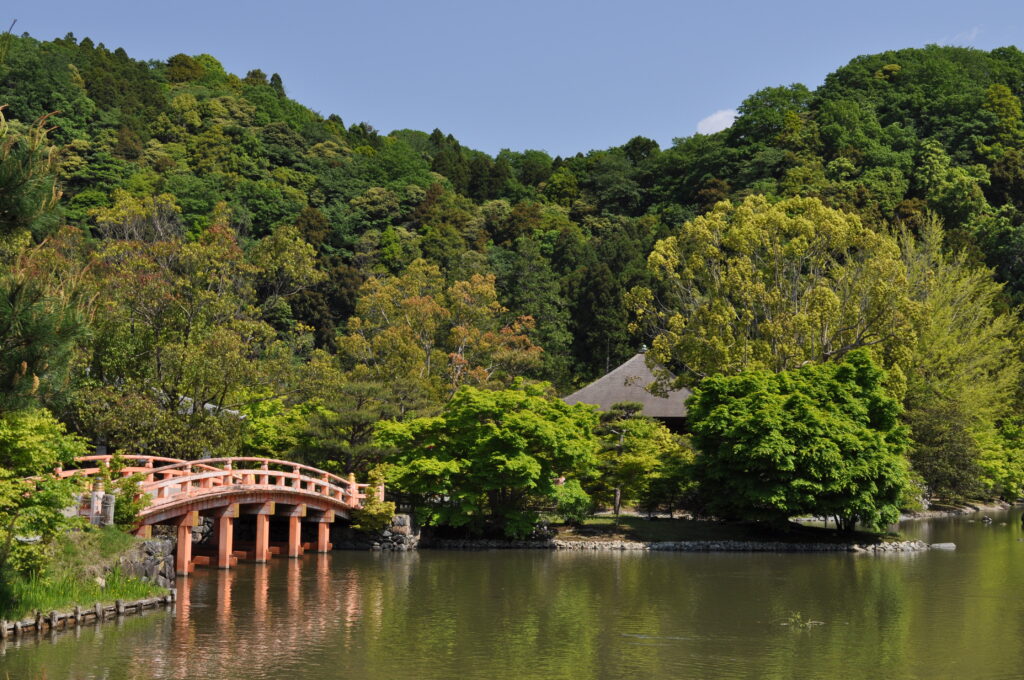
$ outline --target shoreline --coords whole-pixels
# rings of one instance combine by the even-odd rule
[[[955,543],[929,543],[919,540],[886,540],[880,536],[878,541],[864,540],[863,535],[852,537],[848,540],[816,540],[812,536],[783,540],[768,536],[753,539],[709,536],[689,539],[645,540],[638,538],[583,536],[568,538],[558,535],[549,538],[513,540],[509,539],[462,538],[442,538],[424,537],[419,547],[428,550],[497,550],[518,549],[586,552],[593,551],[700,552],[765,552],[786,553],[839,552],[877,554],[921,552],[931,550],[956,550]],[[897,523],[999,512],[1013,508],[1015,504],[996,501],[983,503],[976,502],[903,514]],[[813,521],[817,518],[800,518],[793,522]]]
[[[556,539],[540,541],[487,539],[443,539],[421,543],[420,548],[430,550],[449,550],[456,551],[524,549],[584,552],[614,551],[619,552],[704,552],[735,553],[739,552],[786,553],[840,552],[870,554],[905,553],[955,549],[954,544],[942,543],[930,544],[917,540],[870,543],[757,541],[726,540],[670,541],[588,540],[564,540]]]
[[[753,529],[746,523],[729,523],[712,520],[677,519],[670,529],[668,521],[647,522],[634,517],[612,528],[591,526],[561,527],[547,534],[523,539],[490,538],[466,536],[445,537],[414,531],[418,540],[409,545],[393,546],[379,536],[335,546],[342,549],[381,551],[425,549],[430,550],[549,550],[582,552],[607,551],[654,552],[747,552],[802,553],[841,552],[871,554],[908,553],[932,550],[956,550],[953,543],[930,543],[901,536],[895,531],[887,535],[868,532],[842,533],[822,527],[811,527],[801,522],[815,521],[813,517],[793,520],[794,530],[766,530],[762,527]],[[1012,505],[1001,503],[969,504],[901,516],[899,522],[1007,510]]]
[[[901,514],[899,522],[922,519],[952,517],[987,512],[994,512],[1007,510],[1013,508],[1015,504],[1002,501],[994,501],[990,502],[970,502],[939,508],[905,513]]]
[[[171,588],[165,596],[145,598],[128,602],[117,600],[112,604],[97,603],[86,610],[77,605],[69,612],[53,611],[45,615],[37,611],[34,617],[12,621],[0,620],[0,641],[20,639],[31,631],[38,635],[45,631],[54,632],[79,627],[89,622],[96,624],[135,614],[142,614],[146,610],[172,606],[176,601],[176,589]]]

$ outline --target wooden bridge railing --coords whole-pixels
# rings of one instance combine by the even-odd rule
[[[138,518],[135,535],[149,536],[154,525],[176,526],[175,571],[184,577],[198,564],[215,565],[220,568],[232,568],[240,558],[264,563],[281,547],[270,543],[270,516],[278,516],[278,526],[287,525],[287,541],[283,549],[289,557],[300,557],[307,547],[323,553],[331,550],[330,529],[337,515],[350,520],[349,510],[362,508],[370,484],[356,483],[354,475],[343,477],[302,463],[259,457],[232,457],[186,460],[157,456],[127,454],[116,457],[123,464],[118,473],[124,476],[141,475],[138,494],[149,494],[151,501]],[[76,459],[76,468],[56,471],[63,478],[78,476],[91,477],[110,471],[114,455],[93,455]],[[113,509],[100,489],[95,489],[79,512],[95,521],[102,511],[102,522],[110,522]],[[193,555],[193,528],[201,515],[213,521],[212,540],[203,550],[215,550],[215,554]],[[255,538],[236,551],[234,543],[234,522],[243,514],[253,516]],[[303,542],[303,525],[308,535],[315,524],[316,541]],[[384,489],[379,485],[375,490],[378,498],[383,498]]]
[[[182,499],[182,494],[188,497],[224,491],[228,487],[253,487],[276,490],[288,489],[314,493],[352,507],[360,507],[365,498],[368,484],[356,482],[353,474],[347,478],[296,462],[256,457],[230,457],[203,459],[188,461],[169,457],[128,454],[118,457],[128,464],[120,470],[123,477],[138,474],[145,475],[139,489],[153,497],[150,509]],[[93,466],[57,471],[62,478],[74,476],[94,476],[109,466],[113,455],[92,455],[76,459],[77,464],[97,463]],[[379,497],[384,489],[376,489]]]

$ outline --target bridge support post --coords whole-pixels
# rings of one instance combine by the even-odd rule
[[[233,537],[234,519],[238,517],[240,513],[239,504],[231,504],[223,507],[213,509],[209,514],[214,519],[214,524],[210,544],[217,547],[217,567],[223,569],[231,568],[236,561],[233,555],[234,546]]]
[[[183,523],[178,525],[177,530],[177,542],[175,562],[176,574],[179,576],[187,577],[190,568],[192,548],[192,525]]]
[[[217,566],[221,569],[227,569],[231,567],[231,561],[233,550],[233,517],[226,513],[215,519],[215,531],[218,549],[218,559]]]
[[[288,541],[288,556],[293,558],[301,556],[301,520],[299,516],[293,515],[288,517],[289,526]]]
[[[152,538],[152,525],[141,525],[135,529],[133,533],[136,537],[149,540],[148,539]]]
[[[260,563],[267,562],[269,553],[269,514],[256,514],[256,530],[255,561]]]
[[[186,576],[195,568],[192,564],[192,527],[198,523],[198,512],[192,511],[185,514],[170,522],[177,526],[177,546],[175,552],[175,567],[177,576]]]
[[[325,553],[331,551],[331,545],[329,541],[330,535],[330,525],[326,522],[319,522],[317,525],[318,530],[317,545],[317,553]]]

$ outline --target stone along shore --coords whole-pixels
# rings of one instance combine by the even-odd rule
[[[577,540],[569,541],[557,539],[542,541],[520,540],[501,540],[444,539],[421,542],[421,547],[435,549],[470,550],[493,549],[539,549],[573,551],[653,551],[676,552],[775,552],[780,553],[803,552],[844,552],[878,554],[919,552],[934,549],[954,549],[954,544],[930,544],[920,541],[883,542],[875,544],[857,544],[816,542],[806,543],[793,543],[777,541],[657,541],[651,542],[631,541]]]

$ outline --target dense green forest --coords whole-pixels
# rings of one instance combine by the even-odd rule
[[[437,437],[438,423],[486,422],[507,410],[542,413],[522,403],[572,391],[649,345],[648,358],[669,370],[663,378],[696,388],[710,376],[761,375],[745,384],[778,396],[792,393],[792,385],[766,387],[764,371],[841,396],[813,404],[875,428],[855,435],[875,452],[909,459],[912,479],[860,519],[883,517],[915,495],[1017,497],[1024,486],[1024,422],[1020,405],[1020,302],[1024,302],[1024,53],[1012,47],[990,51],[932,46],[857,57],[814,90],[798,84],[763,89],[744,100],[734,125],[719,133],[678,138],[669,149],[639,135],[614,148],[554,158],[539,149],[482,154],[440,130],[384,132],[315,112],[290,99],[278,74],[229,75],[213,56],[180,54],[149,63],[71,35],[51,42],[8,35],[0,50],[0,101],[6,121],[0,146],[0,235],[5,258],[0,315],[2,413],[45,407],[58,421],[32,420],[52,437],[65,430],[115,450],[192,457],[219,452],[285,456],[359,475],[388,460],[398,489],[425,504],[454,497],[461,467],[415,437]],[[550,406],[551,418],[592,444],[586,452],[529,421],[506,422],[505,444],[521,458],[479,478],[504,477],[498,490],[479,480],[460,509],[442,508],[434,516],[471,524],[500,505],[521,535],[530,489],[578,515],[588,493],[605,502],[621,494],[653,504],[703,501],[689,478],[690,445],[624,411],[603,417]],[[853,351],[873,381],[855,384],[808,367],[844,362]],[[723,451],[726,427],[700,420],[698,442]],[[814,417],[799,426],[833,432],[832,419]],[[584,481],[553,487],[548,479],[557,473]],[[526,440],[553,456],[540,464]],[[714,418],[707,394],[697,411]],[[394,425],[374,438],[380,420]]]

